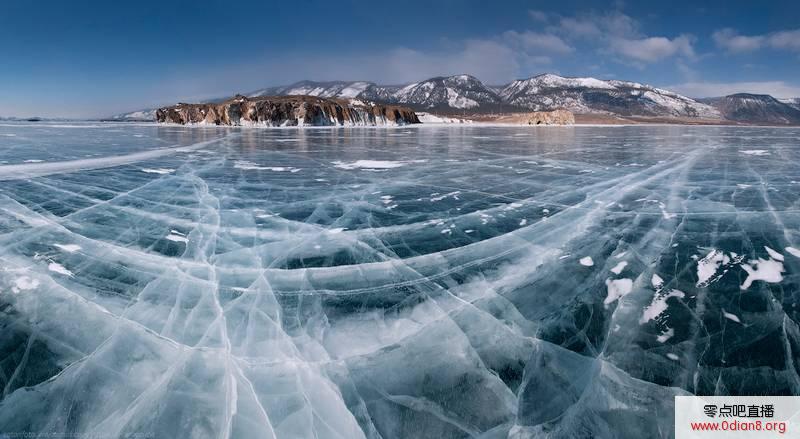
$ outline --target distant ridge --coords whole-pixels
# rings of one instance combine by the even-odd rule
[[[702,99],[702,100],[718,109],[727,120],[750,123],[782,125],[800,125],[800,109],[787,103],[781,101],[769,95],[741,93],[721,97]]]
[[[548,73],[514,81],[503,86],[487,86],[473,76],[467,74],[434,77],[426,80],[404,85],[382,85],[369,81],[301,81],[288,85],[260,89],[244,94],[249,97],[280,96],[311,96],[323,98],[346,99],[407,106],[415,110],[451,115],[503,113],[565,109],[577,114],[693,120],[721,123],[728,121],[740,124],[800,124],[800,99],[779,100],[767,95],[736,94],[727,97],[695,99],[664,89],[636,82],[616,80],[606,80],[589,77],[565,77]],[[108,119],[124,121],[155,120],[155,109],[149,109],[114,116]]]
[[[247,94],[251,96],[301,94],[323,97],[368,99],[381,102],[402,104],[424,111],[484,113],[498,111],[514,111],[567,109],[577,113],[604,114],[616,114],[630,116],[698,117],[721,119],[719,112],[712,107],[676,93],[650,86],[633,82],[587,78],[572,78],[549,74],[538,75],[527,79],[518,80],[503,86],[488,87],[472,75],[461,75],[436,77],[403,86],[382,86],[371,82],[357,81],[353,82],[341,81],[322,82],[302,81],[286,86],[263,89]]]
[[[779,101],[799,110],[800,110],[800,98],[790,98],[786,99],[779,99]]]
[[[127,121],[131,122],[140,121],[155,121],[155,109],[146,109],[120,114],[114,115],[104,119],[110,121]]]
[[[601,113],[628,116],[696,117],[701,118],[718,119],[722,116],[717,110],[710,106],[670,91],[634,82],[614,80],[601,80],[594,78],[572,78],[549,74],[544,74],[527,79],[515,81],[503,88],[499,95],[509,104],[539,111],[557,108],[564,108],[576,113]]]

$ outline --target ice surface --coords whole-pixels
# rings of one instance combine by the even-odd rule
[[[112,437],[341,438],[593,437],[616,438],[671,437],[675,394],[798,394],[800,227],[800,130],[745,127],[486,127],[466,125],[387,128],[269,129],[109,124],[0,123],[0,431]]]
[[[346,163],[341,161],[334,161],[333,165],[338,168],[347,170],[363,168],[368,169],[389,169],[403,166],[405,163],[401,161],[377,160],[358,160],[350,163]]]

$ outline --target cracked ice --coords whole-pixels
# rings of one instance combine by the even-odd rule
[[[798,394],[798,273],[800,262],[799,130],[739,127],[402,127],[394,129],[251,129],[120,124],[5,124],[0,132],[0,431],[121,436],[137,433],[166,437],[282,438],[671,437],[674,395]]]

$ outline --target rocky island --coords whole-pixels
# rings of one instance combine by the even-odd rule
[[[194,104],[180,103],[176,105],[157,109],[155,113],[156,121],[166,123],[250,126],[361,126],[400,125],[421,123],[414,111],[408,107],[380,104],[357,99],[348,99],[326,98],[304,95],[248,97],[237,95],[221,103],[206,103]]]
[[[549,111],[539,111],[504,114],[495,115],[479,119],[482,121],[507,124],[530,125],[571,125],[575,124],[575,117],[573,113],[567,110],[560,109]]]

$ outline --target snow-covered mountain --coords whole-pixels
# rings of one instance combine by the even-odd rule
[[[114,115],[107,118],[108,120],[117,121],[124,121],[128,122],[135,121],[155,121],[155,115],[156,109],[145,109],[136,111]]]
[[[679,94],[640,83],[615,80],[603,80],[592,78],[571,78],[550,74],[544,74],[527,79],[513,81],[500,92],[500,96],[507,104],[539,111],[560,108],[564,108],[577,113],[595,113],[616,114],[626,116],[659,116],[721,118],[720,114],[715,108]]]
[[[453,110],[475,109],[501,105],[502,101],[496,91],[486,86],[476,78],[469,75],[458,75],[446,77],[437,77],[403,86],[386,86],[364,81],[332,81],[328,82],[302,81],[286,86],[265,88],[248,94],[250,97],[267,96],[306,95],[328,98],[355,98],[379,102],[403,104],[423,109]]]
[[[779,101],[799,110],[800,110],[800,98],[788,98],[784,99],[779,99]]]
[[[330,81],[326,82],[306,81],[300,81],[287,86],[272,87],[258,90],[247,94],[250,97],[271,96],[304,95],[328,98],[354,98],[366,93],[372,92],[372,89],[377,87],[375,83],[363,81]]]
[[[638,83],[614,80],[601,80],[593,78],[569,78],[551,74],[545,74],[522,80],[518,80],[504,86],[487,86],[470,74],[442,77],[436,77],[403,86],[384,86],[364,81],[334,81],[326,82],[302,81],[286,86],[266,88],[248,94],[249,96],[288,95],[307,95],[330,98],[356,98],[379,102],[404,104],[421,110],[446,112],[456,110],[479,112],[502,110],[510,111],[525,109],[540,111],[564,108],[577,113],[599,113],[625,115],[721,118],[720,114],[715,108],[673,92]]]
[[[587,113],[627,116],[671,117],[688,117],[758,123],[797,123],[794,114],[800,110],[800,99],[785,99],[780,101],[768,96],[744,98],[751,95],[736,95],[732,98],[693,99],[677,93],[640,83],[616,80],[604,80],[588,77],[564,77],[553,74],[545,74],[515,81],[504,86],[487,86],[473,76],[463,75],[436,77],[406,85],[382,85],[366,81],[301,81],[290,85],[260,89],[246,95],[250,97],[301,95],[329,98],[354,99],[385,104],[401,104],[417,110],[442,114],[467,112],[472,113],[516,112],[566,109],[578,114]],[[154,120],[154,110],[144,110],[113,116],[110,120]],[[209,102],[223,102],[225,98]]]
[[[345,99],[357,98],[372,101],[385,102],[389,103],[393,102],[392,95],[399,87],[397,86],[379,86],[374,83],[365,81],[338,81],[318,82],[305,80],[286,86],[272,87],[258,90],[247,94],[249,97],[272,96],[305,95],[327,98],[347,98]]]
[[[473,76],[467,75],[459,75],[446,77],[436,77],[420,82],[410,84],[398,90],[392,94],[393,101],[399,103],[427,109],[472,109],[496,106],[503,104],[502,100],[498,94]]]
[[[794,125],[800,124],[800,109],[788,103],[779,100],[769,95],[762,95],[741,93],[720,97],[703,99],[702,101],[712,105],[719,110],[726,119],[734,121],[761,124]]]

